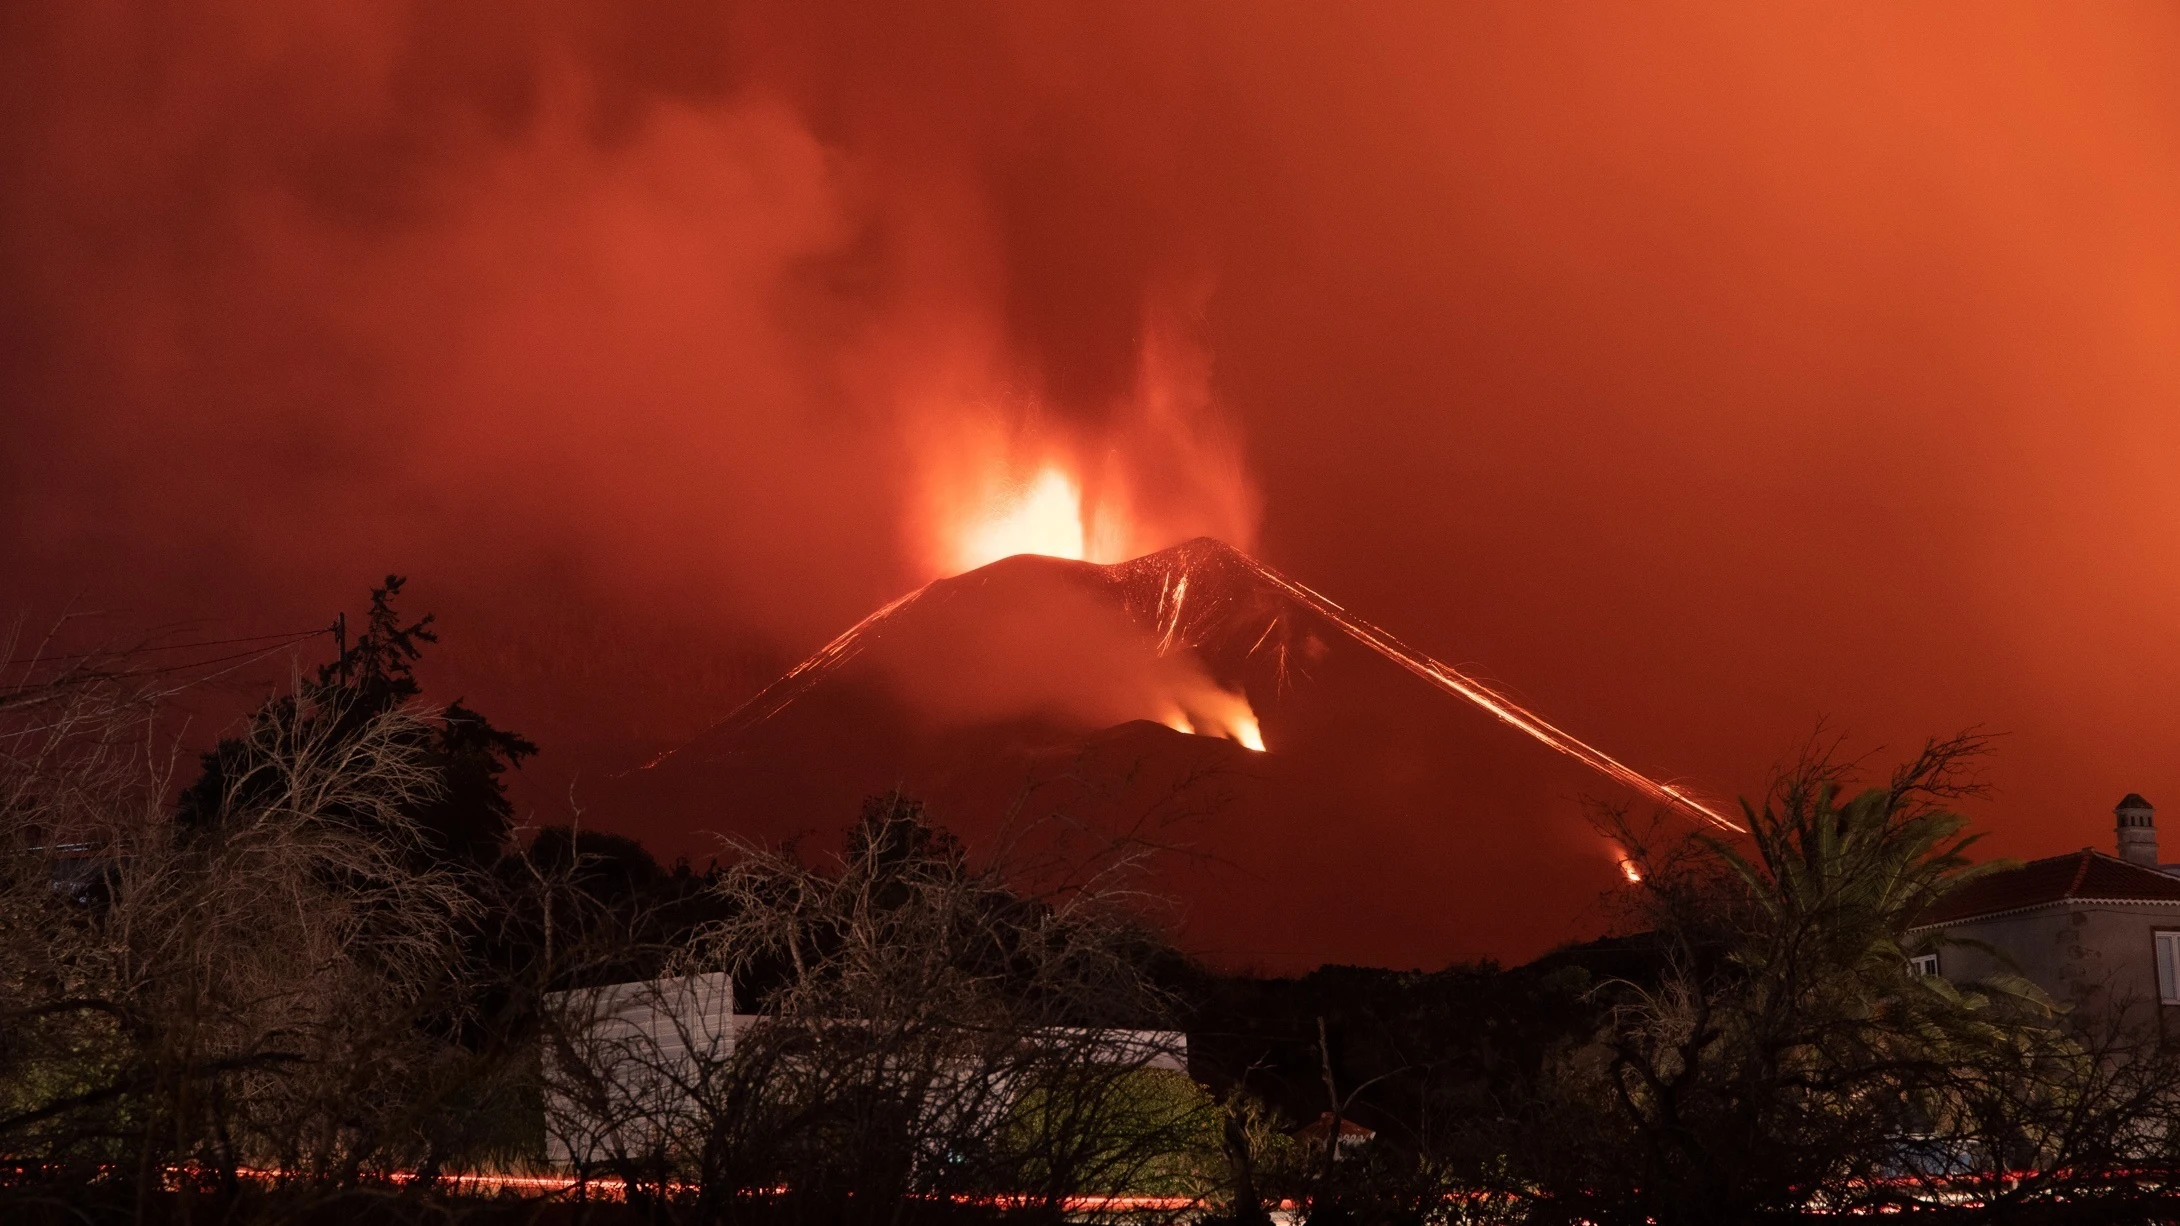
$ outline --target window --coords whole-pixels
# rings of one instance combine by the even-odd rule
[[[1938,974],[1938,955],[1934,953],[1926,953],[1909,958],[1909,974],[1918,977]],[[2173,933],[2174,937],[2180,937],[2180,933]]]
[[[2180,1004],[2180,931],[2159,931],[2154,934],[2158,983],[2160,1000],[2166,1004]]]

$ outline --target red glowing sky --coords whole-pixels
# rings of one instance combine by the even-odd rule
[[[758,680],[933,572],[933,527],[993,455],[1063,458],[1149,539],[1217,530],[1448,661],[1469,662],[1615,755],[1728,792],[1749,790],[1824,717],[1865,746],[1979,725],[2007,733],[1979,819],[2002,854],[2106,844],[2118,795],[2180,796],[2180,16],[2168,5],[2031,6],[849,5],[570,0],[545,6],[316,6],[235,0],[178,11],[128,2],[11,6],[0,28],[0,595],[35,617],[73,601],[137,625],[200,616],[237,631],[311,624],[389,569],[444,618],[453,678],[473,702],[553,746],[653,743],[695,731]]]

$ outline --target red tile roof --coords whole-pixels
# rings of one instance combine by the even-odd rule
[[[2066,901],[2151,902],[2180,904],[2180,878],[2086,848],[2078,852],[2038,860],[1968,882],[1942,898],[1919,918],[1918,926],[1948,923]]]
[[[1308,1143],[1322,1144],[1328,1132],[1336,1123],[1341,1142],[1348,1143],[1367,1141],[1376,1135],[1376,1131],[1343,1116],[1337,1117],[1328,1111],[1320,1114],[1317,1119],[1296,1130],[1293,1135],[1299,1140]]]

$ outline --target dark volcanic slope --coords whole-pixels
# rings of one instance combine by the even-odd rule
[[[774,840],[810,832],[829,845],[864,796],[896,785],[927,800],[945,823],[979,841],[1057,813],[1099,831],[1140,833],[1172,848],[1158,872],[1186,945],[1229,962],[1288,969],[1330,960],[1428,966],[1467,956],[1524,957],[1597,926],[1596,899],[1616,881],[1612,854],[1582,816],[1584,799],[1631,800],[1620,786],[1392,664],[1266,581],[1243,557],[1216,541],[1200,540],[1112,567],[1020,556],[935,584],[833,645],[818,665],[791,676],[703,736],[592,798],[601,817],[656,839],[662,829],[685,832],[677,850],[704,853],[703,830]],[[1268,753],[1163,726],[1175,693],[1212,706],[1218,689],[1244,694],[1261,722]]]
[[[924,683],[958,668],[996,677],[1006,667],[1019,666],[1048,675],[1082,664],[1132,675],[1145,669],[1140,653],[1193,661],[1224,689],[1252,693],[1285,685],[1289,667],[1308,651],[1306,635],[1326,628],[1318,617],[1263,583],[1236,550],[1212,538],[1201,538],[1120,564],[1104,566],[1033,555],[1018,555],[931,585],[886,607],[667,759],[732,753],[739,736],[846,672],[867,654],[883,655],[882,670],[907,671]],[[1094,700],[1056,691],[1048,705],[1068,706]]]

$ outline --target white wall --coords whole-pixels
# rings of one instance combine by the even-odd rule
[[[1985,942],[2012,962],[2014,969],[2084,1017],[2108,1018],[2118,1013],[2133,1021],[2153,1021],[2159,1009],[2153,934],[2160,929],[2180,931],[2180,905],[2077,902],[1998,917],[1941,925],[1949,937]],[[1975,980],[1998,970],[2003,964],[1989,952],[1958,946],[1940,948],[1940,973],[1957,982]]]

